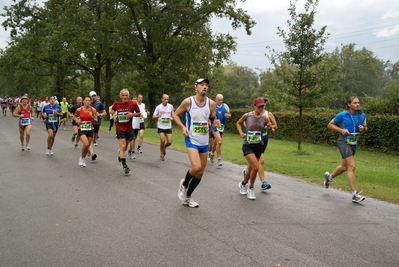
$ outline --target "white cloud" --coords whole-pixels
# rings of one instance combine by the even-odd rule
[[[395,35],[399,33],[399,25],[394,26],[396,27],[386,28],[379,30],[373,31],[373,34],[377,37],[390,37]]]

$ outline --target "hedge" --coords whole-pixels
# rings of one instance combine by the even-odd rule
[[[375,115],[367,117],[368,132],[362,133],[360,140],[360,145],[376,150],[384,152],[399,152],[399,116],[391,115]],[[303,141],[307,143],[335,145],[339,134],[327,128],[327,124],[333,119],[336,113],[303,113]],[[286,140],[297,141],[298,113],[290,112],[273,112],[278,124],[279,129],[276,134],[271,138]],[[249,110],[239,109],[241,110],[231,110],[231,118],[226,120],[226,132],[237,133],[236,124],[237,120],[245,113]]]

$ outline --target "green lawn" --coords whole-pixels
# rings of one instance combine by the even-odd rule
[[[338,149],[335,147],[302,143],[302,153],[297,152],[297,142],[270,139],[265,155],[265,169],[270,172],[278,173],[290,176],[312,183],[323,184],[324,178],[324,173],[327,171],[332,172],[335,168],[340,163],[341,159]],[[356,153],[355,159],[357,166],[356,174],[358,179],[356,181],[358,190],[363,190],[363,195],[396,204],[399,204],[399,156],[367,151],[359,147]],[[223,139],[222,152],[223,150],[223,160],[242,165],[248,164],[242,154],[241,148],[242,140],[238,135],[225,133]],[[179,128],[173,127],[173,143],[171,148],[178,150],[185,151],[184,141]],[[145,143],[159,144],[159,138],[156,129],[147,128],[144,138]],[[335,179],[331,186],[346,191],[350,191],[345,173]],[[103,122],[101,128],[104,132],[108,130],[108,122]],[[115,126],[112,131],[115,132]]]

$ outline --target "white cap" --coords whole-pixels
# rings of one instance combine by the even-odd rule
[[[95,91],[90,91],[89,96],[91,97],[97,95]]]

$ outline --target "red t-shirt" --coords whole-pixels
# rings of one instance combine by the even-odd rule
[[[130,112],[131,113],[140,113],[140,110],[136,102],[130,100],[125,103],[124,103],[120,100],[115,102],[112,108],[113,111],[117,111],[117,113],[116,130],[121,131],[132,131],[132,118],[126,118],[126,114]]]

